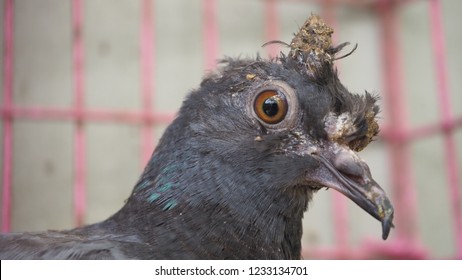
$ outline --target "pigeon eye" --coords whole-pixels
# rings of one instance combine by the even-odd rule
[[[286,115],[288,107],[286,99],[284,95],[280,94],[276,91],[272,90],[267,90],[260,93],[255,100],[254,107],[256,114],[260,119],[266,123],[271,124],[276,124],[282,121]]]

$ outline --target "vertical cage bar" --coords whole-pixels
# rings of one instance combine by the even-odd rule
[[[154,38],[153,34],[154,30],[152,26],[153,22],[152,17],[152,0],[143,0],[141,8],[141,21],[140,42],[141,64],[142,105],[143,107],[144,119],[141,132],[142,150],[142,168],[149,161],[153,147],[153,134],[151,126],[150,116],[152,112],[152,102],[154,97],[153,76],[154,50],[153,48],[155,44],[153,42]]]
[[[83,67],[84,53],[82,33],[83,17],[83,0],[73,0],[72,5],[73,46],[73,67],[74,89],[74,108],[77,113],[76,124],[74,137],[74,188],[73,192],[74,212],[74,218],[76,226],[81,226],[84,221],[86,202],[86,197],[85,180],[86,176],[85,171],[85,148],[86,144],[83,125],[84,117],[84,78]]]
[[[389,166],[391,174],[395,209],[396,230],[398,237],[408,241],[415,241],[417,236],[416,213],[417,204],[416,199],[415,185],[412,172],[410,151],[405,136],[409,131],[408,119],[403,89],[402,59],[399,50],[399,45],[397,36],[398,32],[398,20],[396,16],[396,7],[397,3],[385,0],[380,0],[378,3],[379,14],[381,22],[382,34],[382,43],[384,74],[384,82],[385,92],[384,99],[389,118],[390,137],[386,143],[389,150]],[[409,247],[415,244],[408,242]]]
[[[429,12],[434,63],[436,70],[436,75],[440,114],[443,124],[443,131],[446,165],[449,187],[449,199],[452,211],[456,241],[456,254],[457,258],[462,258],[462,212],[460,190],[459,192],[460,184],[456,155],[456,148],[452,130],[448,128],[453,119],[449,93],[447,72],[445,52],[445,40],[443,30],[443,26],[441,14],[441,4],[439,0],[430,0]]]
[[[216,17],[217,9],[216,4],[216,0],[203,0],[203,12],[204,16],[203,27],[202,26],[204,39],[203,40],[205,43],[204,47],[205,51],[205,69],[208,71],[212,69],[216,66],[216,61],[218,53],[218,26]]]
[[[265,23],[265,37],[267,42],[280,39],[279,28],[279,20],[277,10],[277,5],[276,0],[264,0]],[[269,44],[266,48],[267,52],[270,57],[277,57],[279,53],[279,47],[275,44]]]
[[[3,176],[2,199],[2,232],[9,232],[11,225],[11,206],[12,194],[11,190],[12,186],[12,154],[13,150],[12,139],[13,135],[12,126],[13,89],[13,48],[14,44],[13,39],[13,27],[14,5],[13,0],[4,0],[4,7],[3,54],[3,107],[6,113],[3,118]]]

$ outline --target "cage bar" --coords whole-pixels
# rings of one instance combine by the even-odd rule
[[[277,10],[277,4],[276,0],[268,0],[264,2],[264,15],[265,37],[265,41],[268,42],[275,40],[280,40],[279,27],[279,20]],[[268,56],[273,58],[279,56],[279,47],[275,44],[270,44],[265,47],[267,52]]]
[[[155,55],[154,31],[152,17],[152,0],[142,0],[141,14],[140,48],[141,58],[141,78],[142,90],[141,94],[144,117],[141,132],[142,151],[141,162],[141,167],[143,168],[149,160],[153,149],[153,133],[149,116],[151,115],[152,109],[152,102],[154,98],[154,77],[155,75],[153,66]]]
[[[73,188],[74,216],[75,224],[79,226],[83,225],[86,208],[86,174],[85,161],[86,146],[83,117],[84,99],[84,58],[83,33],[83,0],[72,0],[72,8],[73,48],[73,56],[72,61],[73,65],[74,99],[74,108],[76,113],[74,137],[74,190]]]
[[[441,4],[439,0],[430,0],[429,11],[434,62],[436,75],[439,109],[442,121],[445,156],[449,190],[449,199],[452,211],[454,225],[454,235],[456,239],[456,254],[458,258],[462,258],[462,209],[460,199],[460,180],[458,170],[456,155],[456,148],[452,130],[446,125],[453,121],[453,116],[450,101],[448,81],[446,69],[445,43],[441,13]]]
[[[445,121],[441,121],[437,123],[425,125],[418,127],[414,128],[410,128],[406,133],[396,136],[390,128],[386,127],[381,131],[381,137],[386,141],[392,141],[390,140],[396,137],[400,137],[404,142],[410,142],[430,137],[434,135],[438,135],[443,133],[446,131],[453,131],[462,127],[462,117],[453,117],[450,119]]]
[[[44,120],[51,121],[72,121],[76,122],[79,118],[84,122],[108,122],[134,124],[142,124],[146,121],[150,123],[168,123],[172,121],[175,115],[173,112],[152,112],[147,115],[143,112],[135,111],[116,110],[104,109],[92,109],[84,108],[80,110],[73,108],[59,108],[31,107],[21,107],[15,106],[10,109],[2,108],[0,110],[1,117],[6,119],[9,115],[12,118]]]
[[[215,68],[217,62],[216,60],[218,56],[218,48],[219,37],[218,33],[217,12],[216,0],[203,0],[202,4],[203,6],[203,18],[204,18],[202,27],[203,31],[203,35],[205,63],[205,68],[207,72]]]

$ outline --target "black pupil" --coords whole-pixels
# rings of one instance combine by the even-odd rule
[[[271,117],[275,116],[278,112],[278,110],[279,110],[277,97],[271,97],[267,99],[266,99],[263,104],[262,107],[264,112],[267,116]]]

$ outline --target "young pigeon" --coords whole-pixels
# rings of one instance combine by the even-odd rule
[[[274,60],[252,59],[224,59],[220,69],[204,78],[199,89],[192,91],[184,102],[176,118],[165,132],[127,202],[119,211],[105,221],[72,230],[5,234],[0,237],[0,259],[301,259],[302,219],[308,204],[315,192],[323,187],[335,189],[348,197],[382,224],[382,238],[386,239],[392,226],[393,208],[385,193],[373,179],[367,165],[356,153],[368,145],[378,131],[376,98],[368,93],[361,95],[350,93],[340,82],[333,64],[344,44],[334,48],[331,40],[332,30],[317,15],[311,15],[289,45],[291,52]]]

